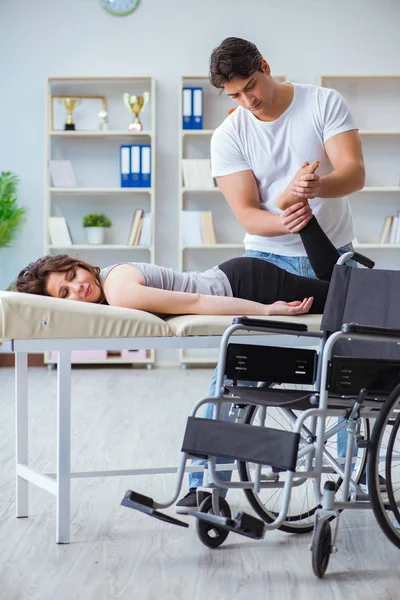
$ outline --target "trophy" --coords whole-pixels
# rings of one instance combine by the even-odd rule
[[[71,98],[65,98],[63,99],[58,101],[62,104],[63,104],[67,111],[67,119],[65,124],[64,127],[65,130],[75,130],[75,125],[72,119],[72,111],[73,111],[75,107],[79,105],[81,101],[79,99]]]
[[[143,92],[143,95],[140,96],[136,95],[131,95],[128,93],[123,93],[123,98],[124,102],[127,107],[135,116],[133,120],[128,127],[129,131],[142,131],[143,127],[141,122],[139,118],[139,114],[143,111],[149,100],[150,95],[149,92]]]
[[[102,121],[99,125],[99,130],[102,131],[106,131],[109,129],[108,118],[108,112],[104,109],[103,109],[98,112],[98,116]]]

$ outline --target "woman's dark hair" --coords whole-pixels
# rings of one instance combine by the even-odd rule
[[[91,265],[81,260],[73,258],[65,254],[59,254],[57,255],[47,255],[31,263],[20,272],[14,284],[14,291],[47,296],[49,295],[46,289],[48,276],[53,272],[66,272],[74,268],[80,267],[88,271],[94,275],[102,291],[100,279],[100,268]],[[99,302],[102,302],[104,298],[102,293]]]
[[[210,82],[216,88],[221,89],[224,83],[228,82],[235,78],[247,79],[252,74],[257,71],[262,71],[261,64],[262,56],[255,44],[243,39],[234,37],[228,37],[218,47],[213,50],[210,60]]]

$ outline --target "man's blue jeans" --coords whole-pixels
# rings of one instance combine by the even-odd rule
[[[282,256],[258,251],[248,250],[243,256],[263,259],[282,268],[291,273],[303,276],[317,278],[307,257],[294,257]],[[347,443],[347,430],[343,429],[338,433],[337,437],[338,457],[344,457],[346,453]],[[203,481],[203,472],[194,472],[189,474],[189,489],[196,488],[202,485]],[[221,419],[229,421],[235,420],[229,416],[230,405],[227,403],[222,405],[221,410]],[[216,388],[216,370],[214,370],[213,376],[208,395],[211,397],[215,396]],[[221,471],[217,473],[223,481],[230,481],[232,473],[231,471]],[[204,418],[212,418],[213,412],[213,404],[207,404],[205,408]],[[354,250],[351,243],[338,249],[340,254]],[[217,463],[227,464],[235,461],[226,459],[221,459],[217,458]],[[204,465],[204,460],[200,459],[193,459],[192,464]],[[354,261],[348,261],[346,264],[353,266],[358,266]],[[226,490],[222,490],[221,495],[225,495]]]

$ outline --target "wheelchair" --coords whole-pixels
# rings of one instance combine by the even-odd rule
[[[320,578],[324,577],[331,554],[335,553],[341,512],[345,509],[372,509],[379,525],[389,540],[400,548],[400,406],[400,330],[395,327],[400,321],[400,272],[372,269],[374,262],[358,253],[345,253],[335,266],[319,333],[310,330],[303,324],[243,317],[236,318],[223,335],[218,362],[216,397],[199,400],[193,408],[186,425],[174,497],[162,503],[129,489],[120,504],[184,528],[189,524],[160,511],[175,503],[180,493],[188,459],[193,457],[205,459],[205,483],[199,494],[208,491],[198,509],[188,513],[196,519],[196,529],[201,542],[212,549],[220,546],[231,532],[255,539],[262,539],[268,530],[277,529],[293,533],[313,532],[310,545],[313,573]],[[244,344],[234,334],[241,331],[300,337],[303,347],[274,347],[257,344]],[[232,516],[229,504],[218,492],[222,489],[242,488],[256,516],[240,511]],[[217,473],[226,466],[217,465],[217,457],[236,462],[239,481],[224,481]],[[213,405],[213,419],[198,418],[197,414],[200,408],[209,403]],[[233,421],[221,420],[221,409],[226,403],[232,407]],[[344,264],[350,257],[369,268],[354,269]],[[306,348],[308,338],[319,339],[319,350]],[[257,382],[257,388],[247,382]]]

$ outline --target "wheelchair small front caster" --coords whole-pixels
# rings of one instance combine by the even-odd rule
[[[228,530],[221,528],[211,523],[197,519],[196,524],[196,531],[201,542],[206,546],[210,548],[216,548],[224,542],[228,536],[229,532]],[[199,507],[199,512],[213,514],[212,501],[212,497],[209,496],[204,499]],[[220,497],[219,500],[219,504],[221,515],[228,518],[231,518],[231,511],[228,503],[224,498]]]
[[[323,577],[328,566],[330,555],[332,552],[332,539],[330,523],[327,519],[320,519],[318,522],[314,536],[312,546],[312,566],[314,574],[319,578]]]

